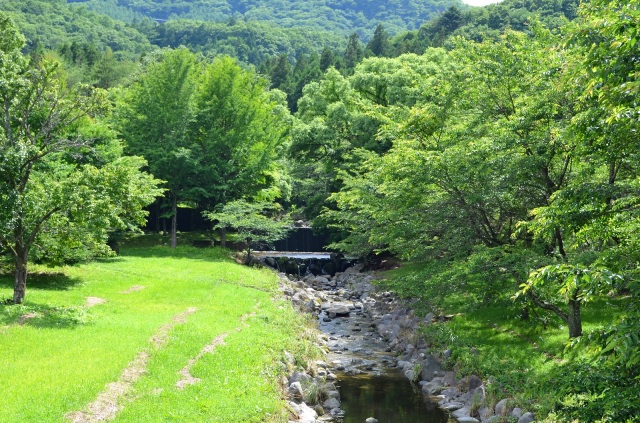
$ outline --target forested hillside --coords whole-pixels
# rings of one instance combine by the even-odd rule
[[[169,1],[147,0],[89,0],[84,2],[90,9],[110,14],[115,17],[126,16],[135,16],[135,13],[157,19],[185,18],[208,21],[223,22],[233,19],[242,19],[248,21],[268,22],[284,28],[304,28],[344,35],[357,31],[361,36],[372,33],[378,23],[384,22],[392,34],[409,29],[417,29],[425,22],[452,5],[463,5],[460,0],[431,0],[425,1],[375,0],[357,1],[335,0],[313,0],[307,1],[285,0],[173,0]]]
[[[85,8],[68,6],[65,0],[0,0],[0,10],[8,13],[18,26],[26,38],[28,49],[35,49],[39,45],[45,48],[53,49],[65,43],[91,43],[103,52],[107,47],[127,57],[134,57],[152,49],[148,38],[121,21],[114,20],[104,15],[90,12]]]

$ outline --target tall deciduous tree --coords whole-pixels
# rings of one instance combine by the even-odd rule
[[[192,100],[195,87],[196,67],[195,56],[184,48],[164,52],[158,60],[149,64],[146,71],[126,93],[120,108],[120,130],[126,141],[130,152],[144,157],[148,160],[150,172],[160,179],[165,180],[168,188],[167,195],[171,210],[171,246],[175,248],[177,241],[177,208],[179,200],[192,200],[195,195],[194,190],[198,185],[196,175],[196,164],[199,158],[194,154],[191,123],[194,113]]]
[[[227,56],[215,60],[205,68],[194,103],[196,112],[192,125],[193,140],[196,154],[200,196],[199,204],[204,208],[211,209],[231,201],[254,196],[260,191],[272,187],[275,183],[273,176],[277,166],[276,159],[282,156],[283,143],[288,135],[289,125],[289,114],[284,93],[278,90],[268,91],[266,80],[249,71],[243,70],[236,61]]]
[[[171,245],[176,247],[177,217],[178,201],[190,201],[201,209],[211,209],[226,202],[255,195],[262,189],[273,188],[276,160],[281,154],[282,145],[288,133],[289,117],[285,94],[277,90],[268,91],[266,80],[257,76],[254,72],[242,69],[237,62],[229,57],[221,57],[208,64],[197,64],[193,54],[182,48],[177,50],[165,52],[160,61],[152,63],[140,79],[126,94],[120,126],[131,151],[148,158],[151,173],[166,181],[172,210]]]
[[[108,231],[143,223],[145,214],[142,210],[160,192],[153,177],[138,171],[145,161],[132,157],[119,157],[119,151],[105,151],[98,146],[87,127],[93,124],[94,116],[104,110],[105,102],[102,93],[82,87],[69,88],[61,76],[59,64],[42,61],[39,67],[30,67],[26,58],[19,51],[23,43],[22,38],[6,15],[0,13],[0,149],[0,251],[8,251],[15,265],[14,303],[22,303],[25,297],[29,256],[34,244],[50,245],[56,242],[60,248],[89,250],[95,252],[106,252]],[[106,153],[99,158],[101,149]]]

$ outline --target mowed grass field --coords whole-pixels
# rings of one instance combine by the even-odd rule
[[[74,266],[51,268],[31,266],[25,305],[0,305],[0,422],[88,422],[103,419],[118,422],[286,422],[287,412],[278,381],[292,363],[283,358],[291,353],[300,364],[316,353],[307,338],[311,336],[306,322],[284,301],[278,299],[277,278],[271,271],[251,269],[237,264],[228,257],[228,251],[219,249],[150,247],[124,249],[120,257]],[[0,299],[12,298],[12,274],[0,275]]]

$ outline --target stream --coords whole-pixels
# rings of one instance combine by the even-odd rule
[[[387,345],[376,333],[375,327],[359,303],[353,304],[338,297],[335,292],[325,291],[331,299],[322,305],[323,310],[319,316],[320,329],[329,336],[329,353],[327,360],[338,378],[338,385],[341,397],[341,407],[345,412],[343,423],[363,423],[368,417],[374,417],[381,423],[446,423],[449,417],[433,402],[424,399],[417,385],[412,384],[395,366],[395,359]],[[331,317],[335,311],[339,311],[341,307],[351,310],[348,315]]]
[[[340,400],[337,416],[332,413],[338,423],[363,423],[371,417],[379,423],[447,423],[456,421],[449,419],[448,413],[439,408],[436,400],[424,396],[419,385],[412,383],[398,367],[398,356],[381,336],[374,320],[365,306],[359,299],[367,297],[352,291],[346,287],[364,280],[371,280],[371,276],[355,270],[354,260],[331,254],[279,252],[254,252],[263,264],[290,275],[298,275],[295,289],[285,289],[285,295],[289,295],[293,303],[305,311],[317,313],[319,328],[328,338],[327,346],[329,350],[326,360],[330,371],[336,376]]]

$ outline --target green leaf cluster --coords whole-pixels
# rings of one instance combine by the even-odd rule
[[[108,110],[105,92],[80,85],[68,87],[58,62],[43,59],[40,63],[32,64],[19,50],[24,40],[6,14],[0,12],[0,33],[3,41],[0,47],[0,100],[2,104],[0,134],[0,252],[11,257],[15,268],[14,303],[21,303],[24,298],[29,258],[52,262],[75,261],[111,252],[106,243],[110,232],[135,228],[145,222],[146,213],[143,208],[163,191],[157,188],[158,181],[140,170],[146,163],[141,157],[121,157],[122,147],[112,132],[101,120]]]

